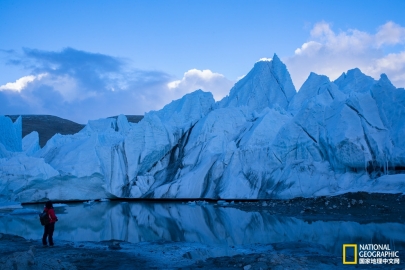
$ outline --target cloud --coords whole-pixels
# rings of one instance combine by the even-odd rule
[[[217,101],[221,99],[228,94],[234,83],[221,74],[212,72],[211,70],[204,70],[192,69],[186,72],[185,71],[183,78],[179,80],[172,81],[167,84],[168,87],[175,96],[181,96],[197,89],[202,89],[202,90],[211,92]]]
[[[121,59],[106,55],[86,52],[70,48],[66,48],[59,52],[36,50],[25,48],[20,56],[14,52],[10,53],[9,64],[19,65],[27,69],[30,74],[10,83],[0,86],[0,114],[52,114],[85,124],[88,120],[120,114],[142,114],[153,109],[159,109],[172,100],[167,94],[169,90],[166,84],[173,79],[172,75],[159,71],[142,70],[131,68],[126,60]]]
[[[284,60],[290,72],[295,85],[298,89],[306,79],[311,71],[329,76],[333,80],[349,69],[357,67],[367,74],[378,79],[381,73],[386,73],[396,87],[405,87],[405,79],[403,74],[405,74],[405,48],[398,52],[389,54],[385,53],[384,50],[405,44],[405,28],[393,22],[388,22],[377,28],[375,33],[369,33],[355,29],[351,29],[337,32],[332,29],[332,25],[326,22],[319,22],[311,29],[309,40],[296,49],[294,55],[285,59]]]
[[[5,85],[1,85],[0,87],[0,91],[5,90],[10,90],[19,92],[23,89],[30,83],[37,79],[39,80],[45,76],[46,76],[46,73],[42,74],[40,74],[37,76],[32,75],[21,77],[23,78],[18,79],[13,83],[6,83]]]
[[[311,41],[304,43],[301,47],[296,49],[295,52],[296,55],[301,55],[303,54],[312,55],[319,51],[321,49],[322,45],[323,44],[314,41]]]
[[[74,78],[77,87],[81,89],[80,93],[97,91],[97,92],[110,90],[108,86],[116,83],[121,78],[120,73],[124,71],[125,61],[111,56],[95,53],[91,53],[70,48],[66,48],[59,52],[54,52],[30,49],[24,48],[24,55],[29,61],[34,63],[32,66],[33,72],[38,73],[43,73],[45,72],[53,77],[63,77],[62,80],[66,81],[66,77]]]
[[[401,26],[390,21],[383,25],[378,28],[378,31],[375,36],[375,40],[378,47],[380,47],[383,45],[389,45],[404,44],[405,42],[405,28]]]
[[[405,51],[398,53],[392,53],[385,56],[376,60],[374,64],[366,70],[371,74],[378,74],[385,73],[389,75],[390,80],[396,84],[401,87],[405,87]]]

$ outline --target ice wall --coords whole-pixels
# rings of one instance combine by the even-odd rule
[[[16,121],[13,123],[11,119],[5,116],[0,115],[0,143],[4,146],[6,150],[16,152],[22,151],[22,118],[18,117]]]
[[[400,193],[405,191],[405,102],[405,90],[395,88],[384,73],[378,81],[364,74],[358,69],[349,70],[333,82],[324,76],[311,73],[297,94],[286,67],[275,54],[272,61],[261,61],[255,64],[252,70],[230,90],[230,95],[215,104],[211,94],[200,90],[191,93],[165,106],[162,110],[149,112],[138,124],[129,123],[123,114],[116,119],[102,119],[89,122],[83,130],[74,135],[54,135],[42,149],[37,148],[35,133],[23,139],[25,153],[21,153],[21,140],[16,133],[21,129],[21,119],[13,124],[7,117],[0,118],[2,137],[0,148],[0,198],[21,201],[33,201],[49,199],[94,199],[107,197],[142,198],[277,198],[308,197],[358,191]]]

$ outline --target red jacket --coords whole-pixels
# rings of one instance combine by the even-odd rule
[[[49,209],[45,207],[44,210],[45,211],[48,213],[50,221],[50,223],[54,223],[59,220],[57,218],[56,216],[53,208]]]

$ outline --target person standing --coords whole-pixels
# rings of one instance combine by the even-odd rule
[[[52,202],[51,201],[47,201],[45,206],[44,211],[47,212],[47,213],[49,217],[49,222],[48,224],[44,226],[44,232],[42,240],[43,245],[46,246],[47,246],[47,239],[48,237],[49,245],[50,247],[54,246],[53,237],[54,230],[55,226],[55,222],[58,221],[58,218],[56,217]]]

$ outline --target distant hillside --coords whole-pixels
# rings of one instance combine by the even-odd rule
[[[39,143],[42,148],[50,138],[57,133],[59,133],[63,135],[74,134],[80,131],[86,125],[79,124],[75,122],[69,120],[54,116],[50,115],[22,115],[22,136],[25,136],[33,131],[37,131],[39,135]],[[128,122],[137,123],[144,117],[140,115],[127,115]],[[6,115],[14,121],[20,116],[18,115]],[[112,116],[115,118],[118,116]]]
[[[39,134],[39,143],[42,148],[50,138],[57,133],[65,135],[70,134],[74,134],[81,130],[85,126],[72,121],[54,116],[50,115],[22,115],[22,136],[25,136],[33,131],[37,131]],[[20,116],[18,115],[6,115],[14,121]]]

